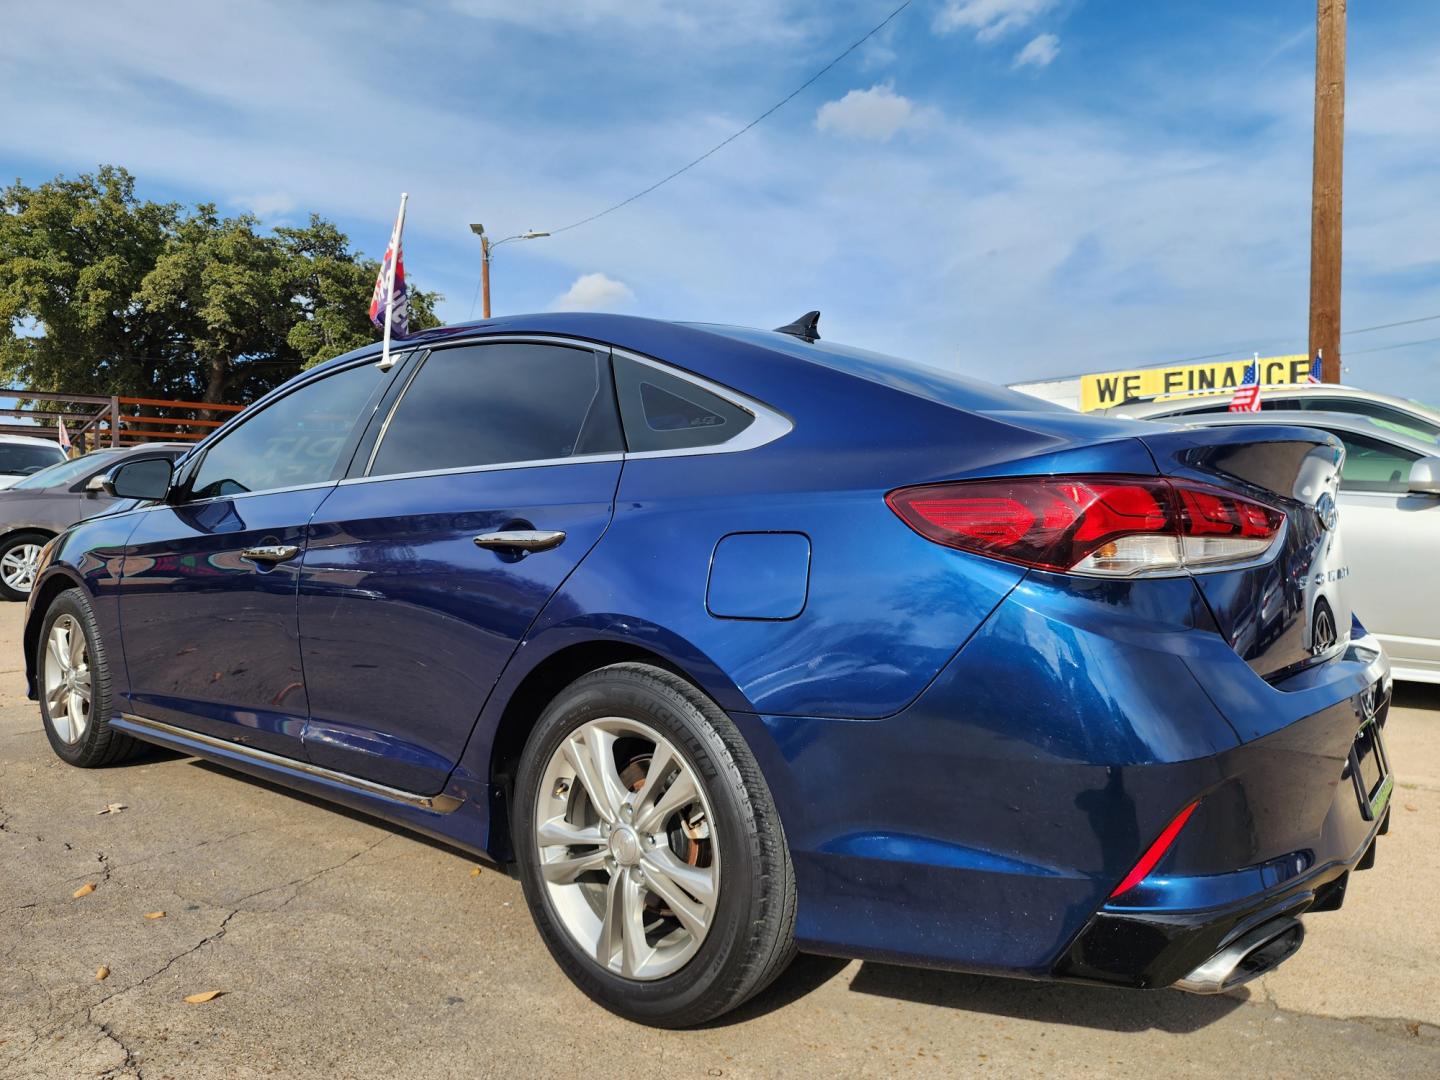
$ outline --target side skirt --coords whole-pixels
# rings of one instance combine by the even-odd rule
[[[265,773],[295,774],[296,779],[305,779],[335,786],[374,798],[443,815],[452,813],[463,805],[464,800],[445,793],[427,796],[405,791],[302,761],[123,712],[118,721],[111,722],[114,727],[142,739],[226,764],[240,765],[247,761],[263,766]]]

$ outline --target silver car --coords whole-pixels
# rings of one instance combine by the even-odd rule
[[[30,436],[7,434],[0,434],[0,489],[9,487],[19,480],[56,463],[66,460],[65,452],[52,440]]]
[[[127,448],[102,449],[71,460],[62,460],[22,478],[0,492],[0,598],[23,601],[31,590],[41,550],[48,540],[76,522],[99,513],[120,501],[91,485],[120,461],[153,458],[175,459],[187,448],[181,443],[153,443]]]
[[[1261,396],[1261,410],[1270,422],[1297,422],[1309,427],[1309,419],[1272,415],[1276,413],[1313,412],[1339,413],[1370,418],[1382,427],[1403,435],[1412,435],[1440,443],[1440,412],[1428,406],[1399,397],[1339,384],[1300,384],[1295,385],[1265,386]],[[1136,401],[1101,410],[1104,414],[1141,419],[1199,419],[1227,413],[1232,394],[1227,393],[1163,400]]]
[[[1351,413],[1306,410],[1284,415],[1272,413],[1234,413],[1153,418],[1208,426],[1284,423],[1323,429],[1337,436],[1347,447],[1339,491],[1340,535],[1354,582],[1350,595],[1366,598],[1358,617],[1384,644],[1396,679],[1440,684],[1440,576],[1433,572],[1434,553],[1440,546],[1440,438],[1396,431],[1391,424]]]

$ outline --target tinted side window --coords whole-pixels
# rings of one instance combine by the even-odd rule
[[[319,483],[330,478],[340,452],[364,408],[390,377],[368,362],[330,375],[284,396],[251,417],[208,449],[191,482],[191,498],[203,498]]]
[[[724,443],[746,429],[754,420],[753,415],[724,399],[676,375],[617,355],[614,359],[615,378],[628,449],[632,452],[696,448]]]
[[[538,344],[498,343],[443,349],[431,353],[402,395],[386,427],[369,475],[381,475],[564,458],[577,455],[621,450],[607,356],[591,350]]]
[[[1394,492],[1407,491],[1410,467],[1421,455],[1412,451],[1377,440],[1343,431],[1333,431],[1346,447],[1346,458],[1342,470],[1341,487],[1345,489]]]

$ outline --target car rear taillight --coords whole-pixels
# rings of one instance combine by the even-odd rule
[[[886,499],[893,511],[914,530],[935,543],[1040,569],[1112,577],[1164,574],[1247,561],[1264,554],[1276,540],[1285,521],[1281,511],[1216,487],[1190,482],[1127,476],[1087,476],[990,479],[928,485],[892,491]]]

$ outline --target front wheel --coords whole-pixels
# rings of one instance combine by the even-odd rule
[[[724,712],[672,672],[629,662],[594,671],[567,687],[544,712],[528,741],[516,782],[514,840],[527,902],[551,953],[581,990],[608,1009],[642,1023],[678,1028],[703,1022],[734,1008],[768,984],[786,965],[794,952],[795,886],[790,858],[774,803],[750,751]]]
[[[27,599],[33,587],[42,549],[49,539],[45,534],[33,532],[21,532],[8,537],[0,546],[0,597],[13,601],[22,601]]]
[[[134,739],[110,728],[111,690],[107,654],[86,592],[74,587],[59,594],[46,612],[39,637],[35,666],[42,718],[48,740],[58,757],[73,765],[87,768],[113,764],[134,755],[140,746]]]

